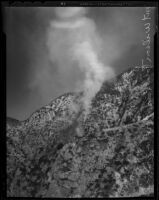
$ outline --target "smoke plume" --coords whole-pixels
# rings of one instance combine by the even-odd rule
[[[97,32],[96,27],[94,21],[86,17],[87,9],[79,7],[80,8],[56,8],[56,13],[57,19],[51,22],[51,25],[48,32],[48,39],[47,44],[49,51],[49,57],[52,63],[56,62],[61,71],[65,73],[64,76],[67,76],[67,71],[72,70],[78,67],[82,75],[81,80],[75,81],[75,91],[83,91],[84,95],[82,99],[84,108],[87,114],[89,111],[89,109],[92,98],[94,97],[101,87],[104,81],[113,78],[113,70],[108,66],[104,65],[100,60],[100,52],[101,50],[100,45],[102,41]]]
[[[67,92],[85,91],[85,106],[89,103],[91,98],[100,87],[101,81],[109,79],[107,66],[111,66],[116,75],[121,73],[131,67],[140,65],[142,60],[146,58],[146,50],[142,43],[146,36],[143,18],[145,13],[145,7],[92,7],[88,8],[76,7],[72,8],[66,7],[60,7],[56,8],[52,7],[6,7],[5,22],[4,21],[6,35],[7,63],[7,115],[11,117],[23,120],[29,117],[34,111],[47,104],[53,99]],[[150,22],[151,26],[150,34],[151,40],[151,58],[153,61],[153,36],[156,31],[156,8],[151,8],[151,18]],[[87,92],[86,85],[93,85]],[[109,70],[112,74],[110,67]]]

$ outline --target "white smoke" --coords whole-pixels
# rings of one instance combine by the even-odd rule
[[[96,94],[100,89],[104,81],[111,79],[114,75],[112,68],[104,65],[100,60],[100,53],[101,49],[100,45],[102,41],[97,32],[96,27],[94,21],[86,17],[85,15],[87,11],[85,8],[70,8],[64,7],[66,8],[57,8],[55,9],[57,20],[52,21],[49,30],[48,35],[48,39],[47,43],[49,50],[49,56],[51,61],[57,63],[59,68],[63,73],[64,76],[67,76],[67,71],[72,70],[77,67],[78,67],[81,73],[83,73],[83,79],[75,83],[75,87],[77,91],[81,90],[84,91],[83,102],[84,109],[88,114],[91,103],[91,101]]]

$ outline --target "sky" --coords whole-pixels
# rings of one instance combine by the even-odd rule
[[[47,104],[55,98],[67,92],[77,91],[93,85],[95,89],[89,93],[92,97],[99,89],[103,81],[108,79],[121,73],[128,68],[141,65],[142,59],[146,61],[146,45],[144,46],[142,41],[146,39],[146,23],[150,23],[150,57],[153,62],[153,37],[156,30],[155,21],[155,9],[151,8],[149,14],[150,19],[142,20],[146,14],[146,7],[109,7],[73,8],[33,7],[6,7],[4,15],[4,31],[6,35],[7,91],[7,116],[22,120],[27,119],[34,111]]]

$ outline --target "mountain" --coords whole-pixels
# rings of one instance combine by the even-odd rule
[[[60,96],[52,101],[47,105],[36,111],[26,120],[13,127],[7,127],[7,197],[61,197],[65,198],[78,197],[123,197],[146,196],[153,196],[154,184],[154,163],[153,159],[154,135],[154,112],[153,108],[154,100],[153,84],[154,80],[153,75],[153,68],[134,67],[118,76],[114,80],[104,83],[101,89],[96,95],[92,102],[89,114],[85,118],[81,103],[82,93],[68,93]]]

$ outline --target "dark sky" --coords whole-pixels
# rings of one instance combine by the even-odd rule
[[[59,69],[56,63],[50,62],[48,55],[48,51],[46,43],[48,27],[50,26],[50,22],[56,19],[54,8],[35,8],[28,7],[24,8],[20,7],[9,7],[5,9],[4,22],[4,29],[7,39],[7,53],[6,51],[7,59],[7,115],[16,119],[23,120],[30,116],[32,112],[44,105],[48,104],[51,100],[64,93],[72,89],[71,85],[75,84],[76,78],[80,72],[76,71],[69,71],[68,75],[62,72],[59,73]],[[97,8],[90,8],[86,15],[95,22],[98,33],[102,39],[102,46],[103,48],[101,52],[102,61],[110,65],[114,70],[116,74],[120,73],[127,68],[141,64],[141,60],[145,58],[146,52],[145,48],[142,44],[142,40],[146,39],[146,35],[144,27],[145,21],[141,20],[146,12],[145,13],[145,8],[117,8],[113,7],[105,8],[99,7]],[[153,36],[155,31],[154,18],[154,9],[151,9],[151,20],[149,20],[151,27],[150,35],[151,37],[151,56],[153,56]],[[35,80],[40,73],[43,77],[41,83]],[[41,86],[43,89],[39,89]]]

